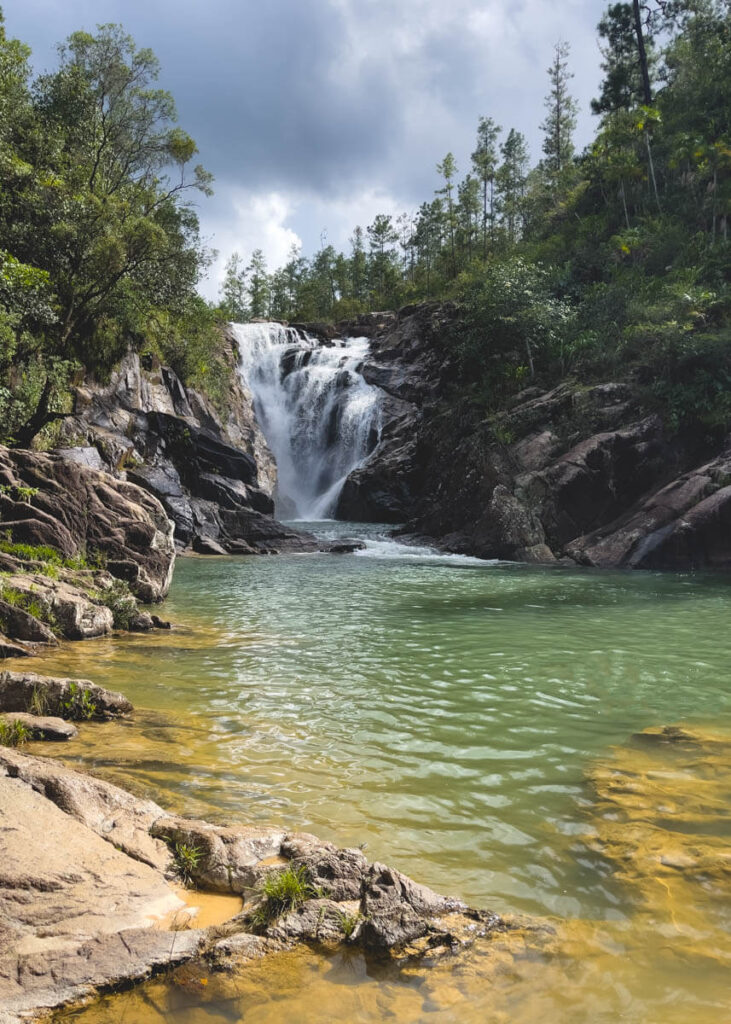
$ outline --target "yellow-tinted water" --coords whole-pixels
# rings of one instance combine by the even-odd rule
[[[229,976],[184,974],[83,1012],[84,1024],[109,1020],[221,1024],[228,1021],[561,1021],[730,1021],[728,932],[729,764],[726,756],[730,700],[729,585],[725,579],[540,570],[394,558],[317,557],[181,562],[165,614],[184,627],[174,633],[79,644],[50,656],[41,670],[82,674],[127,693],[140,709],[130,723],[83,724],[80,742],[51,749],[173,809],[222,821],[269,822],[305,828],[346,846],[367,842],[370,857],[390,862],[436,888],[502,912],[526,913],[551,922],[556,934],[535,934],[516,950],[502,940],[481,945],[463,962],[406,972],[366,965],[359,957],[299,952]],[[643,729],[680,721],[715,731],[719,738],[699,746],[630,738]]]

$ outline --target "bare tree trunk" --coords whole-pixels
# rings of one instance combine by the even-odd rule
[[[627,207],[624,180],[621,181],[620,193],[622,201],[625,218],[626,226],[629,231],[630,227],[630,224]]]
[[[649,71],[642,24],[640,5],[639,0],[633,0],[633,5],[634,23],[643,88],[644,102],[646,106],[652,106],[652,95],[649,75]]]
[[[649,132],[646,129],[645,134],[645,139],[648,158],[648,163],[656,204],[659,212],[662,212],[658,191],[652,154]]]

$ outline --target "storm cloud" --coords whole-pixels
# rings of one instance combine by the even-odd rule
[[[544,0],[304,0],[176,2],[168,0],[4,0],[6,29],[32,46],[34,70],[43,71],[55,65],[55,45],[77,28],[93,31],[97,23],[121,22],[139,45],[152,47],[162,63],[161,82],[176,98],[181,123],[197,140],[203,164],[216,175],[215,198],[201,201],[199,211],[204,237],[221,253],[202,289],[214,297],[225,258],[235,249],[247,256],[261,246],[272,266],[283,261],[291,245],[302,241],[305,253],[313,251],[323,238],[343,246],[356,223],[367,224],[378,211],[395,213],[416,208],[437,187],[435,164],[451,149],[462,173],[468,169],[478,116],[485,114],[526,133],[534,160],[540,156],[540,126],[553,43],[565,39],[572,45],[573,92],[582,105],[576,143],[585,144],[591,132],[589,101],[597,87],[600,60],[595,29],[605,4],[599,0],[565,0],[560,5]]]

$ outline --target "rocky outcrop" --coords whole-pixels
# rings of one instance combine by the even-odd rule
[[[9,1020],[85,998],[97,991],[144,978],[159,968],[201,957],[219,971],[302,942],[351,945],[398,958],[451,954],[474,943],[477,938],[509,927],[495,915],[473,911],[416,883],[386,865],[370,864],[360,850],[341,850],[308,834],[275,829],[216,825],[172,817],[151,801],[137,799],[115,786],[48,761],[0,747],[0,1002]],[[172,881],[184,850],[196,852],[186,863],[193,884],[247,895],[242,913],[214,929],[174,931],[174,913],[184,905]],[[260,885],[264,878],[285,871],[296,874],[302,883],[300,898],[272,906]]]
[[[403,532],[433,540],[447,550],[483,557],[547,563],[561,558],[588,565],[662,569],[731,568],[731,447],[705,448],[695,437],[669,436],[659,416],[649,411],[630,381],[609,381],[587,386],[568,380],[551,389],[532,386],[516,396],[499,412],[484,420],[460,400],[453,354],[459,343],[459,314],[453,305],[421,304],[359,328],[371,337],[371,358],[362,370],[366,379],[384,389],[394,404],[387,413],[380,445],[345,483],[338,510],[340,517],[401,523]]]
[[[177,549],[209,553],[243,554],[317,550],[313,537],[282,526],[273,519],[273,492],[276,481],[276,466],[254,416],[251,395],[242,387],[236,370],[237,358],[235,337],[224,329],[224,351],[229,362],[225,415],[221,414],[205,396],[193,389],[184,387],[173,371],[153,358],[130,352],[113,372],[107,384],[88,382],[76,389],[74,416],[66,419],[63,429],[67,444],[59,450],[66,460],[105,470],[120,479],[139,485],[158,499],[174,524]]]
[[[54,549],[58,554],[57,562],[89,560],[104,564],[110,574],[125,581],[136,596],[144,602],[160,601],[166,594],[171,580],[175,553],[172,525],[160,503],[145,490],[129,482],[55,455],[37,452],[0,448],[0,527],[13,543]],[[56,602],[60,613],[68,616],[69,630],[84,633],[85,611],[74,612],[68,607],[72,595],[62,593],[63,584],[59,584]],[[54,578],[45,576],[49,587]]]

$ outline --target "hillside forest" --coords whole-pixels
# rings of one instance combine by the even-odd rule
[[[0,18],[0,440],[13,446],[52,445],[58,424],[70,408],[71,388],[87,374],[103,379],[129,347],[169,363],[185,383],[202,388],[219,404],[225,402],[227,366],[217,325],[224,320],[339,321],[427,300],[455,303],[460,314],[450,338],[452,400],[484,416],[530,384],[549,385],[567,377],[580,381],[629,379],[672,431],[691,429],[717,441],[731,426],[731,333],[729,327],[729,219],[731,215],[731,6],[727,0],[635,0],[608,6],[598,26],[602,82],[593,103],[595,137],[581,153],[573,145],[578,105],[572,93],[571,48],[559,40],[548,54],[540,158],[532,161],[521,126],[498,125],[487,110],[479,120],[469,162],[460,167],[451,151],[435,166],[435,190],[416,210],[395,217],[383,212],[367,225],[354,227],[347,252],[325,243],[309,258],[294,248],[284,266],[269,272],[262,252],[230,255],[218,303],[205,302],[196,288],[214,256],[201,241],[195,203],[211,191],[211,176],[197,160],[196,142],[178,125],[173,96],[157,87],[158,61],[115,24],[75,33],[60,47],[56,70],[33,77],[28,46],[8,35]]]

